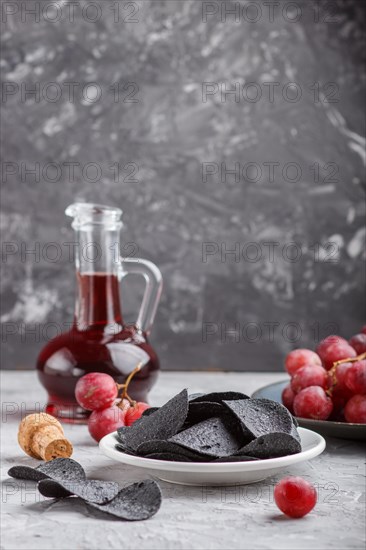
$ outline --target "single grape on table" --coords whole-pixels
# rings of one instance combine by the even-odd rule
[[[275,487],[274,492],[274,499],[279,509],[285,514],[293,518],[300,518],[306,515],[314,508],[317,501],[317,493],[314,486],[301,477],[295,476],[283,478]]]

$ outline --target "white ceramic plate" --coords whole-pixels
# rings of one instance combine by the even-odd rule
[[[301,439],[302,449],[301,453],[271,459],[245,462],[209,463],[175,462],[144,458],[125,454],[115,449],[116,440],[114,433],[105,436],[99,443],[101,451],[107,456],[117,461],[142,469],[147,473],[161,480],[173,483],[188,485],[209,485],[213,486],[224,485],[247,484],[257,482],[271,476],[286,467],[311,459],[322,453],[325,448],[325,441],[322,436],[308,429],[298,428]]]

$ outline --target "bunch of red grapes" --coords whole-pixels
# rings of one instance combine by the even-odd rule
[[[84,409],[92,411],[88,419],[88,426],[89,432],[94,439],[98,442],[106,435],[115,431],[120,427],[132,425],[142,414],[150,406],[146,403],[133,401],[127,394],[128,385],[135,373],[140,369],[136,368],[129,376],[124,385],[118,385],[110,375],[96,372],[90,373],[80,378],[76,384],[75,395],[77,401]],[[122,397],[117,396],[121,387],[123,390]]]
[[[366,424],[366,325],[359,334],[355,335],[348,341],[339,336],[329,336],[319,343],[315,352],[307,349],[295,349],[286,356],[285,367],[292,380],[284,389],[282,393],[282,401],[292,414],[299,417],[320,420],[331,420],[343,422]]]

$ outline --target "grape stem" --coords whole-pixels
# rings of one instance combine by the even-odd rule
[[[354,362],[362,360],[366,358],[366,352],[363,353],[355,357],[339,360],[333,363],[332,370],[337,366],[340,364],[350,362]]]
[[[142,366],[142,362],[140,362],[137,366],[128,376],[124,384],[116,384],[118,392],[122,389],[122,393],[120,397],[120,402],[117,406],[120,408],[123,408],[122,404],[124,399],[127,399],[132,407],[136,405],[136,401],[129,397],[128,392],[127,394],[128,387],[132,379],[135,375],[136,373],[140,371]]]
[[[336,367],[341,364],[350,362],[354,362],[366,359],[366,352],[363,353],[355,357],[343,359],[334,362],[332,367],[329,371],[329,375],[331,376],[333,384],[332,387],[327,390],[326,391],[327,395],[331,396],[334,388],[337,383],[336,372]]]

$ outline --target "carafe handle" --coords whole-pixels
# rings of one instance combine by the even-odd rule
[[[154,320],[158,304],[160,300],[162,289],[162,274],[156,265],[150,261],[138,258],[124,258],[120,258],[121,263],[120,280],[125,276],[129,274],[139,274],[143,276],[146,284],[142,302],[136,323],[136,327],[144,332],[148,335],[150,333]]]

